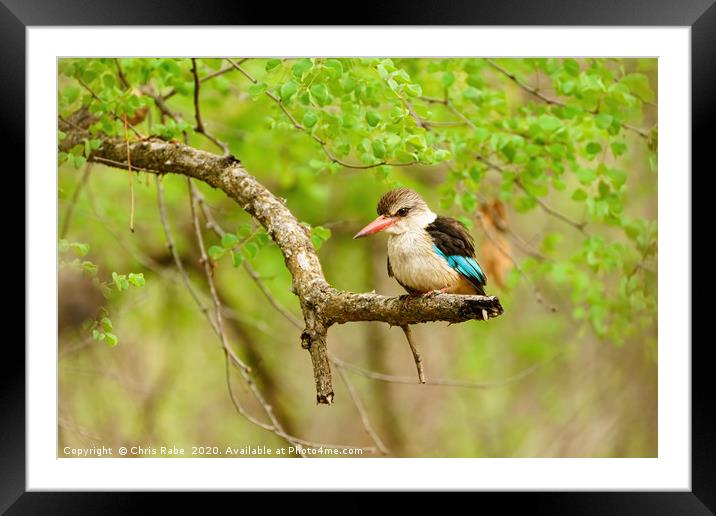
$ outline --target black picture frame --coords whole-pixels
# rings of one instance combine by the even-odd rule
[[[708,129],[716,118],[716,0],[631,0],[592,2],[584,0],[518,0],[480,1],[459,4],[451,2],[388,2],[373,6],[365,4],[339,18],[357,25],[514,25],[690,26],[692,42],[692,168],[701,161],[706,174]],[[314,2],[308,13],[305,4],[285,5],[278,9],[272,4],[206,1],[199,3],[188,0],[135,0],[82,2],[67,0],[0,0],[0,96],[1,110],[0,139],[5,149],[24,149],[26,100],[25,90],[26,28],[30,26],[101,25],[235,25],[296,23],[303,18],[312,26],[320,23],[311,13],[335,11],[337,3],[322,9]],[[694,340],[692,347],[692,490],[688,492],[613,492],[481,493],[497,502],[502,510],[524,507],[537,514],[713,514],[716,510],[716,409],[711,396],[714,389],[712,366],[707,356],[712,339]],[[144,512],[149,510],[144,494],[126,493],[26,492],[25,355],[20,345],[7,339],[3,353],[0,398],[0,510],[12,514],[94,514]],[[168,511],[173,504],[181,504],[182,512],[188,512],[191,506],[183,493],[163,497],[162,508]],[[18,170],[24,170],[24,153],[15,153],[20,161]],[[708,215],[698,216],[694,209],[692,221],[709,220]],[[691,276],[680,270],[680,275],[691,284]],[[14,268],[25,261],[15,256]],[[691,304],[691,299],[671,301]],[[687,345],[685,341],[668,345]]]

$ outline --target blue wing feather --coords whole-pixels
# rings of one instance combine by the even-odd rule
[[[482,285],[486,285],[486,276],[479,265],[474,258],[466,256],[452,255],[448,256],[444,253],[435,245],[433,246],[434,251],[440,256],[445,259],[450,266],[451,267],[464,276],[472,281],[477,281],[478,284]]]

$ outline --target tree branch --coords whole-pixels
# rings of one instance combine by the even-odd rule
[[[313,365],[318,403],[331,404],[334,397],[326,340],[328,328],[332,325],[356,321],[378,321],[397,326],[433,321],[461,322],[474,319],[481,320],[502,315],[503,309],[497,297],[487,296],[464,296],[444,294],[413,300],[406,306],[400,298],[368,293],[362,294],[342,291],[331,287],[325,280],[319,260],[308,233],[288,208],[285,201],[275,196],[241,166],[240,162],[231,156],[222,157],[175,142],[168,142],[157,139],[147,139],[128,143],[133,168],[158,174],[175,173],[199,180],[223,191],[261,224],[283,253],[285,264],[292,276],[292,291],[298,296],[305,324],[301,337],[302,346],[309,351]],[[99,162],[126,169],[127,145],[123,140],[105,138],[100,148],[91,153],[88,160]],[[60,122],[60,129],[68,134],[60,143],[60,149],[67,151],[87,137],[87,133]]]

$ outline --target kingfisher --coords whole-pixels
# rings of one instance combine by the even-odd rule
[[[456,219],[435,214],[419,194],[409,188],[398,188],[387,192],[380,199],[377,206],[378,217],[358,232],[353,238],[360,238],[383,231],[389,234],[387,246],[387,265],[388,275],[395,278],[410,296],[430,296],[439,293],[470,295],[474,294],[485,295],[486,275],[476,259],[473,239],[464,224]]]

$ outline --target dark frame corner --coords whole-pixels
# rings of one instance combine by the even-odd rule
[[[534,0],[528,3],[518,0],[464,2],[460,5],[430,3],[423,0],[401,6],[386,3],[356,14],[351,20],[357,25],[393,24],[398,25],[585,25],[690,26],[692,39],[692,162],[708,163],[706,155],[711,134],[708,129],[716,118],[716,0],[690,0],[679,2],[640,0],[623,0],[620,4],[559,0]],[[162,2],[148,2],[139,0],[82,2],[67,0],[0,0],[0,67],[3,77],[0,83],[3,122],[0,126],[0,139],[6,148],[23,148],[25,140],[25,89],[25,28],[35,25],[243,25],[261,23],[297,23],[296,13],[284,12],[282,22],[276,21],[275,8],[267,4],[262,14],[254,3],[251,10],[238,3],[205,0],[198,11],[192,1],[175,0],[169,13]],[[537,513],[556,514],[716,514],[716,407],[710,394],[714,388],[712,365],[706,357],[709,339],[692,346],[692,492],[576,493],[486,493],[482,496],[499,497],[498,503],[505,508],[524,506]],[[87,514],[147,511],[143,495],[124,493],[26,493],[25,431],[25,353],[20,346],[9,340],[5,349],[4,370],[0,378],[0,407],[4,416],[0,431],[0,512],[11,514]],[[704,212],[700,218],[697,211],[709,203],[693,203],[692,221],[710,220]],[[169,498],[187,508],[185,495],[175,493]],[[19,169],[25,170],[23,152]]]

